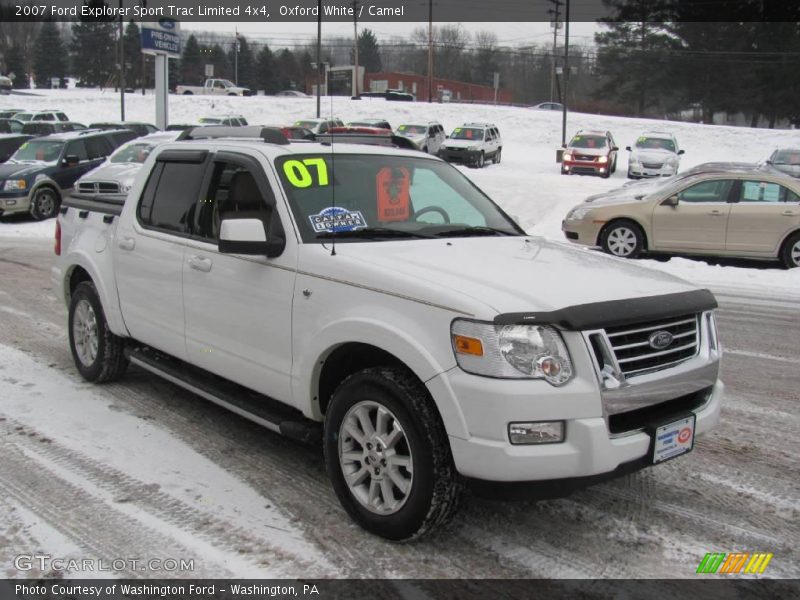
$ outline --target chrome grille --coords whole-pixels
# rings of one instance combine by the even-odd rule
[[[115,182],[80,182],[78,185],[78,192],[85,194],[115,194],[120,192],[119,184]]]
[[[664,163],[648,163],[644,162],[642,163],[643,167],[650,169],[658,169],[662,168],[663,164]]]
[[[589,161],[593,162],[597,160],[599,156],[588,155],[576,153],[573,154],[574,160],[583,161]]]
[[[606,333],[616,360],[623,375],[627,377],[667,368],[689,359],[696,355],[699,349],[699,331],[697,314],[679,317],[635,325],[629,325],[605,329]],[[656,347],[650,341],[657,332],[668,332],[673,339],[663,347]]]

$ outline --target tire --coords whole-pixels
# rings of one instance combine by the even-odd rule
[[[629,167],[627,173],[627,178],[633,180],[638,179],[633,175]]]
[[[610,173],[615,173],[617,169],[617,159],[615,155],[615,157],[612,166]]]
[[[493,160],[493,161],[495,165],[500,164],[501,160],[501,157],[502,149],[498,149]]]
[[[36,191],[31,201],[30,213],[34,219],[39,221],[55,217],[59,209],[61,200],[58,193],[52,188],[48,186],[43,186]]]
[[[428,146],[425,146],[420,150],[425,153],[429,153]]]
[[[226,95],[231,96],[238,96],[238,94],[234,93],[229,93]]]
[[[193,95],[193,92],[191,91],[185,91],[184,90],[183,95]]]
[[[612,222],[604,228],[601,234],[600,244],[603,250],[609,254],[624,258],[635,258],[640,255],[644,247],[644,234],[640,226],[629,220],[618,220]]]
[[[124,339],[113,334],[109,329],[94,284],[85,280],[77,286],[71,298],[68,323],[70,349],[77,369],[84,379],[97,383],[114,381],[122,377],[127,369],[128,361],[124,354]]]
[[[787,269],[800,267],[800,231],[788,237],[781,250],[780,257],[783,264]]]
[[[474,167],[480,169],[484,167],[485,165],[485,156],[483,152],[481,152],[478,156],[474,164]]]
[[[399,368],[377,367],[361,371],[345,379],[334,392],[326,415],[324,435],[324,448],[327,470],[335,492],[346,511],[356,523],[373,534],[395,541],[408,540],[421,537],[444,525],[456,511],[463,488],[454,465],[445,428],[424,386],[409,371]],[[383,416],[383,427],[379,425],[379,411]],[[371,436],[364,434],[371,428],[373,432]],[[368,419],[370,427],[362,425]]]

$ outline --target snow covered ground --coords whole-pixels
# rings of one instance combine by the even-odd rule
[[[621,150],[618,171],[610,178],[561,176],[554,156],[561,141],[561,113],[508,107],[461,104],[394,103],[381,100],[353,100],[343,97],[323,98],[323,115],[338,116],[345,121],[370,117],[384,117],[394,126],[410,121],[439,120],[448,132],[466,121],[488,121],[498,124],[504,140],[503,163],[479,170],[463,168],[464,172],[508,212],[516,217],[529,233],[563,241],[561,222],[568,210],[588,195],[622,185],[626,179],[627,157],[624,147],[632,144],[643,130],[672,131],[686,151],[680,166],[684,169],[709,161],[758,161],[764,159],[777,145],[800,144],[800,131],[739,128],[581,114],[568,114],[567,137],[582,128],[611,130]],[[641,262],[716,290],[725,288],[790,296],[800,293],[800,269],[785,272],[776,264],[726,262],[725,266],[711,265],[701,260],[674,258],[666,262],[647,260]],[[316,115],[316,100],[259,96],[251,97],[172,96],[170,100],[170,123],[195,123],[199,117],[220,114],[241,114],[252,124],[286,124]],[[31,109],[60,108],[73,120],[87,124],[100,120],[117,120],[119,116],[119,95],[110,89],[104,90],[37,90],[38,96],[7,96],[0,98],[0,107],[20,106]],[[154,96],[137,94],[126,94],[126,119],[153,122],[155,118]],[[2,220],[0,224],[0,235],[25,236],[52,235],[52,224]]]

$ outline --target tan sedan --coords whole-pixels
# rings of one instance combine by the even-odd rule
[[[611,255],[632,258],[644,252],[728,256],[781,260],[788,268],[800,266],[800,181],[784,175],[755,170],[699,173],[688,177],[676,177],[643,189],[622,188],[606,195],[592,197],[569,212],[561,225],[567,240],[589,246],[599,246]]]

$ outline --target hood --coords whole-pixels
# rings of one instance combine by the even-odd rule
[[[17,177],[23,177],[39,173],[44,168],[50,166],[50,163],[46,163],[42,162],[33,164],[23,164],[19,163],[15,164],[10,164],[8,162],[0,165],[0,179],[7,179]]]
[[[126,180],[133,178],[141,169],[143,165],[140,163],[112,163],[106,162],[88,173],[79,179],[79,182],[96,181],[110,181],[122,183]]]
[[[607,156],[610,152],[610,148],[580,148],[568,147],[567,152],[574,154],[580,154],[588,156]]]
[[[446,147],[457,148],[467,148],[473,146],[479,146],[484,142],[481,140],[457,139],[447,139],[442,145]]]
[[[497,314],[530,311],[549,311],[581,304],[659,295],[695,290],[695,286],[665,273],[640,266],[633,262],[565,244],[532,237],[483,237],[431,240],[338,244],[335,257],[330,257],[330,251],[315,245],[320,253],[311,260],[326,275],[439,305],[445,305],[472,312],[477,318],[490,319]]]

